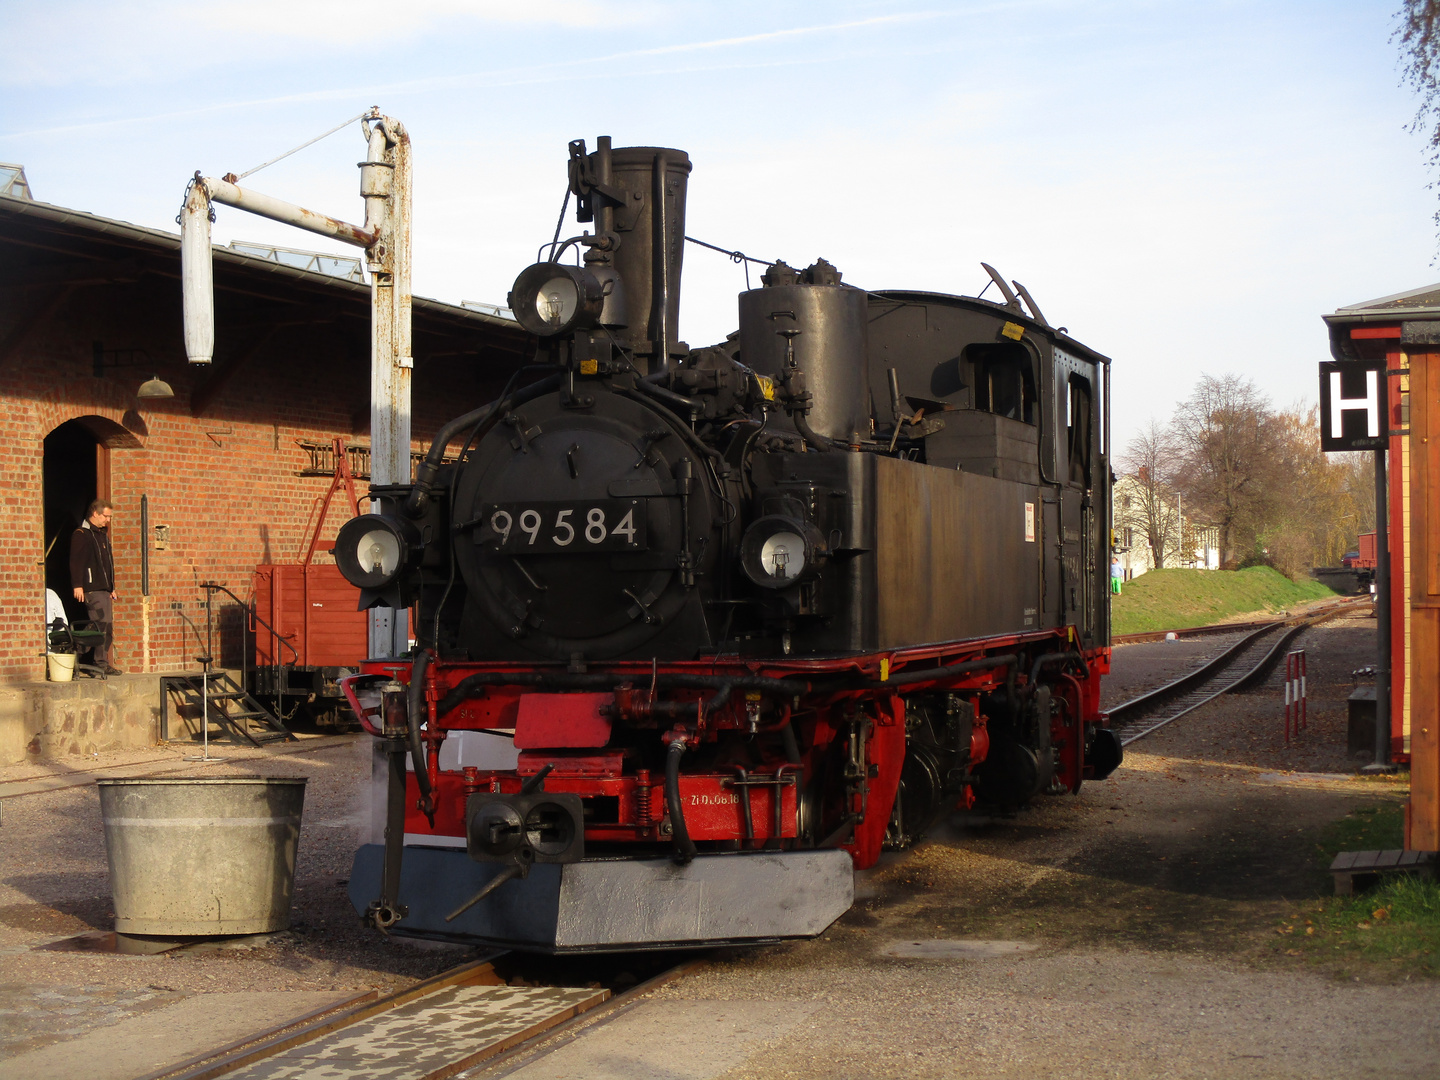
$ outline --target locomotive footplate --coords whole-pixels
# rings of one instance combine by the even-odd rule
[[[417,937],[492,944],[545,953],[622,951],[766,942],[819,935],[853,904],[854,892],[851,854],[841,849],[701,855],[684,867],[667,860],[594,859],[575,863],[534,865],[526,878],[509,881],[449,923],[445,917],[505,869],[498,863],[475,863],[461,848],[406,846],[399,897],[409,912],[390,932]],[[378,893],[384,846],[370,843],[357,850],[348,889],[350,901],[361,914]]]

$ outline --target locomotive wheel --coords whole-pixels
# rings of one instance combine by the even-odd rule
[[[978,773],[977,795],[985,803],[1005,808],[1013,808],[1028,802],[1043,787],[1041,764],[1031,749],[1011,739],[992,740],[990,752]]]
[[[941,808],[944,791],[943,774],[937,755],[928,745],[912,742],[909,746],[902,766],[896,803],[896,822],[898,835],[893,836],[895,846],[908,846],[918,841],[934,821]]]

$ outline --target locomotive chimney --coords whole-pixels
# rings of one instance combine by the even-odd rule
[[[679,339],[678,322],[685,225],[685,200],[691,164],[683,150],[649,147],[611,148],[609,137],[600,137],[596,151],[577,162],[572,155],[571,187],[579,197],[578,221],[595,221],[598,243],[586,255],[587,264],[613,267],[624,286],[618,313],[608,304],[602,321],[613,327],[617,339],[635,354],[638,365],[649,373],[666,367]],[[614,235],[613,248],[602,241],[606,233]]]

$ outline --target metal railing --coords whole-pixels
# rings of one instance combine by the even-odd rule
[[[283,700],[288,680],[287,669],[298,664],[299,660],[298,650],[272,626],[258,615],[255,605],[243,600],[226,587],[212,581],[200,582],[201,588],[206,590],[207,632],[207,652],[213,656],[213,596],[215,592],[222,592],[236,602],[246,613],[249,624],[246,628],[251,634],[255,633],[255,625],[263,626],[270,634],[272,639],[271,655],[276,661],[280,671],[275,683],[275,691],[277,699],[277,713],[283,722],[285,718]],[[242,641],[242,686],[248,693],[252,685],[249,677],[252,666],[252,651],[248,642]],[[279,645],[291,652],[292,660],[288,663],[280,662]]]

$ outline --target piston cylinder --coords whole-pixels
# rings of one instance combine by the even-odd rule
[[[805,387],[814,399],[807,417],[810,428],[826,438],[847,443],[856,431],[867,437],[870,431],[870,414],[867,346],[867,294],[862,290],[835,285],[779,284],[739,294],[740,360],[757,373],[783,383],[788,373],[787,342],[793,342],[793,367],[804,374]],[[771,419],[771,427],[793,429],[788,419],[777,416]]]

